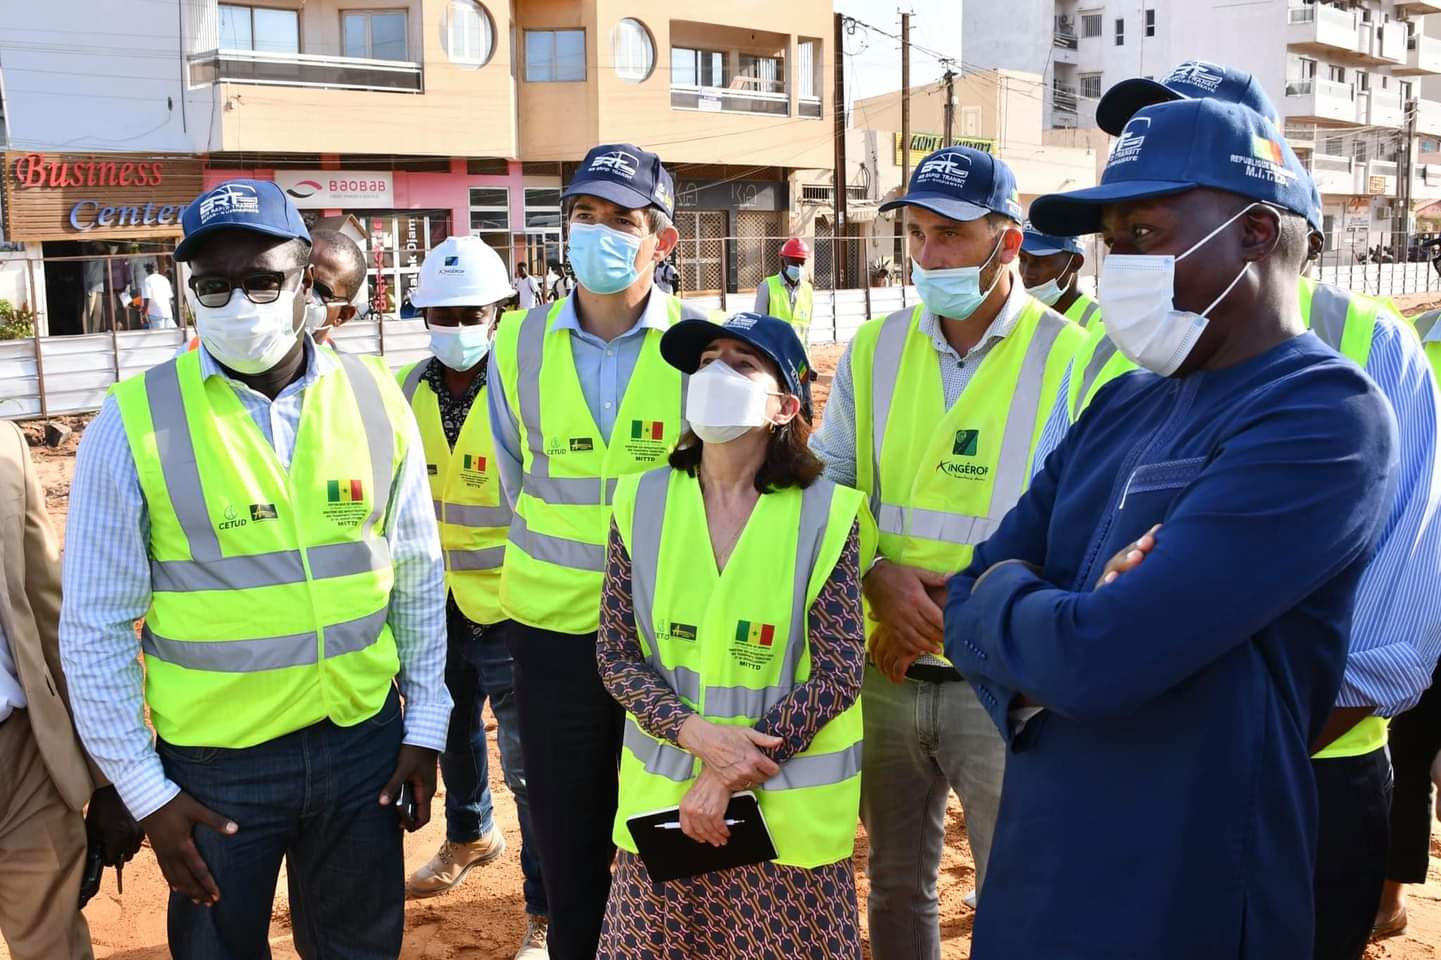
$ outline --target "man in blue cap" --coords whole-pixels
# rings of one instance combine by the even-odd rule
[[[1109,251],[1098,288],[1117,347],[1145,370],[1109,383],[1037,473],[1028,492],[948,589],[945,650],[974,686],[1009,745],[1004,802],[974,938],[975,957],[1310,958],[1314,931],[1312,880],[1319,817],[1309,753],[1326,727],[1342,677],[1357,586],[1385,522],[1396,464],[1394,419],[1383,396],[1361,371],[1304,330],[1295,283],[1307,255],[1310,182],[1273,124],[1242,106],[1202,99],[1145,107],[1127,125],[1097,188],[1038,198],[1030,209],[1036,228],[1055,234],[1103,233]]]
[[[676,245],[673,180],[656,155],[630,144],[609,144],[589,151],[564,193],[570,263],[580,286],[569,298],[502,317],[487,375],[491,419],[502,486],[514,508],[501,577],[500,599],[503,615],[519,624],[511,636],[515,692],[532,819],[550,912],[549,951],[556,960],[590,960],[594,958],[610,884],[623,714],[600,682],[595,657],[605,545],[610,527],[610,500],[619,476],[661,467],[682,431],[682,375],[659,354],[661,334],[681,318],[705,316],[653,286],[654,272]]]
[[[1051,236],[1036,231],[1028,221],[1024,226],[1022,244],[1019,256],[1020,275],[1028,293],[1084,329],[1101,320],[1099,303],[1079,290],[1079,274],[1086,261],[1080,243],[1076,238]]]
[[[1441,649],[1441,593],[1432,586],[1441,579],[1441,477],[1437,477],[1438,402],[1423,349],[1387,301],[1301,277],[1298,290],[1303,320],[1327,344],[1365,369],[1385,395],[1397,420],[1402,464],[1383,540],[1361,583],[1345,675],[1332,720],[1317,742],[1314,763],[1320,803],[1320,841],[1316,872],[1317,960],[1357,960],[1362,954],[1378,912],[1387,857],[1391,779],[1386,720],[1408,710],[1426,690]],[[1116,133],[1145,103],[1204,97],[1237,102],[1271,119],[1276,111],[1258,84],[1244,71],[1193,62],[1181,65],[1160,83],[1141,79],[1124,81],[1105,93],[1097,113],[1101,123]],[[1068,409],[1054,409],[1039,447],[1048,454],[1068,426],[1103,385],[1135,365],[1098,329],[1076,358],[1066,389]],[[1318,257],[1323,237],[1320,195],[1308,175],[1305,215],[1310,231],[1309,256]],[[1380,921],[1393,920],[1399,908],[1395,901],[1384,906]],[[1201,81],[1220,75],[1226,78],[1220,85]]]
[[[1005,759],[1004,748],[975,694],[942,654],[941,598],[947,576],[966,566],[974,545],[982,542],[1025,490],[1035,437],[1083,332],[1016,283],[1012,266],[1022,246],[1021,213],[1012,172],[1003,161],[981,151],[954,146],[935,152],[919,163],[904,197],[882,208],[908,207],[909,247],[920,304],[863,325],[840,362],[821,428],[811,441],[831,480],[866,492],[880,529],[878,559],[864,579],[870,661],[864,684],[866,741],[861,813],[870,839],[869,939],[875,960],[940,956],[937,886],[948,794],[954,790],[963,804],[979,894],[984,884]]]
[[[78,456],[67,535],[61,646],[80,736],[144,829],[172,891],[168,924],[171,953],[178,959],[268,957],[272,901],[282,861],[287,864],[295,942],[302,956],[393,959],[402,945],[404,880],[401,828],[417,829],[427,821],[452,703],[445,684],[445,577],[421,444],[400,388],[382,362],[319,349],[304,331],[310,238],[295,207],[272,182],[233,179],[208,191],[186,208],[176,259],[191,265],[187,296],[203,345],[117,385],[87,431]],[[159,739],[154,745],[145,721],[146,707]]]

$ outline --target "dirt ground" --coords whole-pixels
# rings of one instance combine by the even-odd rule
[[[490,772],[497,821],[511,842],[506,854],[492,865],[475,870],[459,889],[444,897],[409,903],[402,960],[510,960],[525,928],[519,861],[519,837],[514,803],[502,779],[491,718]],[[165,925],[166,885],[147,846],[125,870],[123,897],[117,890],[114,871],[106,872],[101,892],[86,909],[98,958],[113,960],[162,960],[167,957]],[[973,914],[961,901],[975,881],[959,804],[952,798],[948,812],[945,850],[940,877],[942,952],[943,960],[961,960],[969,956]],[[1433,841],[1433,864],[1428,883],[1412,892],[1409,933],[1370,947],[1366,960],[1427,960],[1441,956],[1441,840]],[[33,450],[55,524],[63,532],[76,445],[86,418],[67,419],[77,432],[56,450],[37,445]],[[436,849],[443,837],[443,784],[429,826],[405,839],[407,870],[420,866]],[[279,886],[271,932],[275,958],[298,958],[290,942],[290,918],[283,879]],[[818,410],[824,404],[842,347],[816,347],[814,360],[821,377],[812,390]],[[868,843],[863,829],[857,829],[856,863],[863,929]],[[1436,304],[1414,297],[1397,299],[1402,309],[1413,314]],[[8,952],[0,942],[0,960],[9,960]]]

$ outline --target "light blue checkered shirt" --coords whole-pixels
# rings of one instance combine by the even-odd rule
[[[63,576],[64,601],[60,625],[60,647],[76,726],[85,746],[137,820],[149,815],[174,798],[180,788],[167,778],[143,718],[143,683],[134,623],[147,612],[150,597],[149,516],[118,407],[110,396],[82,437],[70,494]],[[405,743],[443,751],[453,701],[445,685],[446,638],[444,569],[421,441],[412,418],[398,426],[409,433],[409,450],[393,488],[387,530],[395,576],[388,617],[398,649],[400,691],[405,701]],[[337,359],[308,342],[305,374],[272,400],[226,377],[240,402],[289,470],[306,390],[320,378],[340,370]],[[226,375],[203,347],[200,360],[203,378]]]
[[[1366,371],[1392,405],[1398,425],[1400,463],[1395,500],[1375,556],[1360,580],[1344,677],[1337,707],[1374,706],[1380,716],[1395,716],[1413,706],[1428,686],[1441,649],[1441,517],[1441,462],[1437,455],[1440,397],[1421,344],[1405,321],[1384,311],[1378,315]],[[1067,402],[1070,375],[1068,371],[1038,444],[1034,461],[1037,470],[1060,443],[1070,425]]]

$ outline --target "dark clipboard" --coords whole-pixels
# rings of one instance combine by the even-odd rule
[[[755,794],[749,791],[733,794],[724,814],[731,832],[728,842],[719,848],[693,840],[679,829],[679,806],[629,818],[626,824],[652,882],[663,882],[773,860],[777,854]]]

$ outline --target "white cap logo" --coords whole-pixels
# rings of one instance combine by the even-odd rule
[[[1214,93],[1225,78],[1224,67],[1215,63],[1199,60],[1189,60],[1177,66],[1163,81],[1164,85],[1181,84],[1198,88],[1209,94]]]
[[[635,156],[623,151],[617,150],[595,157],[590,165],[589,170],[593,172],[607,172],[619,175],[627,179],[631,179],[636,175],[638,160]]]
[[[918,169],[915,180],[917,184],[933,181],[938,181],[954,189],[963,188],[971,168],[971,158],[962,152],[948,152],[938,154],[924,161]]]
[[[200,208],[200,217],[203,224],[220,215],[227,214],[259,214],[259,198],[254,188],[246,184],[224,184],[216,189],[202,201]]]
[[[1133,117],[1123,130],[1115,146],[1107,165],[1107,169],[1123,164],[1136,161],[1138,159],[1151,123],[1151,117]]]

